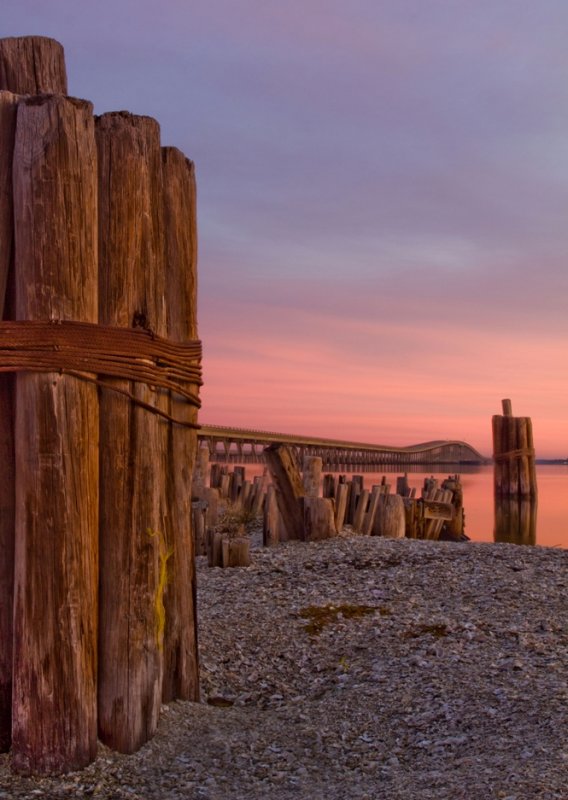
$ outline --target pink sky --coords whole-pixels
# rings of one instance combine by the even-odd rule
[[[80,5],[72,0],[17,0],[3,8],[3,35],[44,34],[58,39],[65,46],[71,93],[94,101],[96,113],[122,109],[155,117],[161,123],[163,144],[179,146],[196,163],[199,208],[199,321],[205,352],[202,421],[399,445],[434,439],[464,439],[489,456],[492,414],[499,413],[502,397],[511,397],[515,414],[532,416],[539,457],[568,457],[567,301],[568,297],[568,4],[563,0],[436,0],[288,0],[191,0],[112,0]]]

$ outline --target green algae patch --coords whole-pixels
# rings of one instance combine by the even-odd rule
[[[391,614],[390,609],[384,607],[363,605],[347,604],[340,605],[310,606],[299,611],[299,616],[307,621],[304,630],[312,636],[319,635],[325,626],[335,623],[340,619],[346,620],[356,619],[377,612],[385,616]]]

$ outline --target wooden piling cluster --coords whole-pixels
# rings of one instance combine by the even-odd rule
[[[267,515],[265,515],[265,541],[273,544],[279,541],[293,540],[312,541],[330,538],[337,534],[333,499],[318,496],[322,463],[319,457],[306,459],[303,477],[294,449],[282,444],[273,444],[264,449],[265,459],[274,489],[267,501]]]
[[[496,496],[507,497],[537,498],[537,488],[534,445],[531,417],[512,417],[512,405],[510,399],[503,399],[502,404],[503,415],[494,415],[492,419],[493,441],[494,475],[494,487]]]
[[[495,541],[504,541],[522,544],[534,544],[536,539],[537,501],[538,496],[532,424],[530,417],[513,417],[511,400],[505,398],[502,402],[503,415],[496,415],[492,418],[494,462]]]
[[[391,538],[446,539],[465,540],[464,527],[463,494],[459,475],[448,476],[439,488],[436,478],[427,479],[420,498],[416,498],[414,489],[409,489],[407,475],[397,478],[397,493],[391,493],[391,486],[384,475],[380,484],[365,489],[363,475],[354,475],[350,481],[343,475],[325,474],[320,482],[321,463],[315,466],[315,481],[313,456],[305,460],[303,476],[293,450],[283,445],[274,445],[264,451],[273,484],[268,489],[264,515],[264,543],[270,546],[289,539],[312,540],[333,536],[345,526],[349,526],[353,532],[365,535],[376,535]],[[311,496],[306,495],[306,486],[310,489]]]
[[[194,166],[178,150],[161,147],[158,123],[123,112],[94,117],[91,102],[69,98],[62,46],[39,36],[0,40],[0,311],[0,457],[0,750],[12,750],[12,766],[20,772],[55,773],[85,767],[96,755],[97,736],[122,753],[136,750],[155,733],[162,701],[198,698],[194,560],[189,507],[196,438],[200,351],[196,336],[196,254]],[[94,337],[111,351],[124,330],[131,331],[123,375],[116,367],[105,373],[102,351],[91,353]],[[64,341],[45,356],[32,325],[51,321]],[[164,361],[150,354],[154,347],[176,355],[168,372],[158,370]],[[118,362],[114,353],[104,363]]]
[[[207,478],[209,470],[209,450],[205,447],[200,447],[197,453],[192,491],[192,513],[195,551],[197,555],[207,555],[208,565],[221,567],[248,566],[250,562],[250,542],[245,533],[244,520],[248,517],[257,517],[261,514],[265,500],[267,475],[256,476],[252,482],[247,480],[245,467],[237,465],[231,472],[226,465],[216,463],[211,464],[209,482]]]

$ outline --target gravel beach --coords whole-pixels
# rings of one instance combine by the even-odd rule
[[[135,755],[123,757],[101,746],[97,761],[83,771],[58,778],[31,779],[11,775],[8,755],[0,756],[0,798],[202,798],[206,800],[320,800],[413,800],[568,800],[568,551],[504,544],[444,543],[355,536],[347,532],[334,539],[310,544],[290,542],[271,549],[253,548],[250,568],[208,569],[204,557],[197,558],[202,703],[175,703],[163,709],[158,735]]]

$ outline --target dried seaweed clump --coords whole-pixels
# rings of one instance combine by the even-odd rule
[[[355,619],[378,611],[384,615],[390,614],[390,610],[384,607],[362,605],[346,604],[341,605],[309,606],[299,611],[299,616],[308,621],[304,628],[307,633],[311,635],[317,635],[322,631],[325,626],[338,621],[339,617],[343,619]]]

